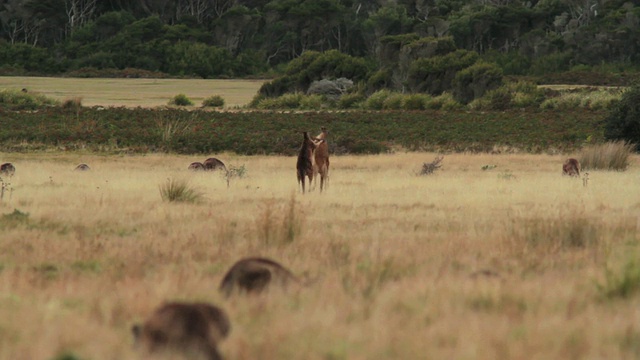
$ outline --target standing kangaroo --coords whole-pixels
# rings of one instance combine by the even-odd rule
[[[297,172],[297,178],[298,182],[301,186],[303,194],[305,191],[305,176],[309,178],[309,185],[312,182],[314,173],[314,163],[313,157],[314,151],[319,144],[324,142],[324,139],[319,142],[314,142],[309,136],[308,132],[304,131],[303,134],[303,141],[299,153],[296,166]]]
[[[317,182],[317,175],[320,174],[320,191],[322,192],[325,186],[325,182],[328,182],[329,163],[329,151],[328,144],[326,140],[327,134],[327,128],[323,127],[321,129],[321,133],[315,137],[314,143],[318,144],[314,152],[314,158],[315,162],[314,171],[314,176]]]

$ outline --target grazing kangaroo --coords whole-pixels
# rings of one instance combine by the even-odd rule
[[[245,292],[251,294],[257,294],[266,290],[271,286],[275,285],[286,288],[289,283],[299,283],[299,280],[286,268],[277,262],[266,258],[255,257],[253,258],[244,258],[235,263],[228,271],[221,282],[219,289],[224,295],[228,297],[233,293],[234,289],[240,292]]]
[[[211,171],[219,169],[223,169],[223,170],[227,171],[225,164],[223,162],[216,158],[209,158],[204,161],[203,165],[205,169],[205,170],[209,170]]]
[[[1,165],[0,166],[0,175],[11,176],[13,176],[15,173],[15,166],[11,163],[5,163]]]
[[[318,142],[314,142],[309,136],[308,132],[304,131],[303,134],[303,142],[299,151],[296,168],[297,170],[297,178],[298,182],[301,186],[303,194],[305,191],[305,176],[309,178],[309,185],[311,185],[313,179],[314,169],[314,164],[313,155],[314,151],[319,144],[324,142],[324,139]]]
[[[579,177],[580,175],[580,166],[579,161],[573,158],[569,158],[564,162],[563,167],[563,175],[568,175],[574,177]]]
[[[204,171],[206,170],[204,164],[199,162],[192,162],[188,167],[189,170],[196,171]]]
[[[210,360],[222,360],[216,345],[229,334],[231,327],[229,319],[225,312],[218,307],[205,303],[183,303],[175,302],[165,304],[157,309],[142,325],[138,324],[132,327],[135,342],[138,347],[150,354],[162,352],[179,353],[188,358],[202,358]]]
[[[315,162],[314,171],[314,175],[317,183],[317,175],[320,174],[320,191],[322,192],[326,182],[328,182],[329,163],[329,151],[328,144],[326,138],[328,133],[326,128],[322,126],[321,130],[322,132],[316,136],[314,142],[317,146],[314,152],[314,158]]]
[[[77,167],[73,170],[80,171],[86,171],[90,170],[90,167],[86,164],[83,163],[76,166]]]

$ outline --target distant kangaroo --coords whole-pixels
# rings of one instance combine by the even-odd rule
[[[205,170],[209,170],[211,171],[219,169],[223,169],[223,170],[227,171],[227,169],[224,163],[218,159],[216,158],[207,158],[203,163]]]
[[[219,289],[224,295],[228,297],[233,293],[234,289],[240,292],[245,292],[251,294],[257,294],[262,292],[273,286],[280,286],[284,288],[291,283],[299,283],[298,278],[292,274],[289,270],[277,262],[266,258],[254,257],[252,258],[244,258],[235,263],[228,271],[221,282]]]
[[[80,171],[86,171],[90,170],[90,168],[87,164],[83,163],[78,165],[77,165],[75,169],[73,170]]]
[[[158,308],[142,325],[137,324],[132,327],[135,343],[144,351],[150,354],[162,352],[179,353],[189,358],[204,358],[210,360],[222,360],[216,345],[229,334],[231,327],[229,319],[225,312],[216,306],[205,303],[183,303],[175,302],[166,304]]]
[[[309,185],[311,185],[313,179],[314,171],[314,162],[313,155],[314,151],[319,144],[324,142],[324,139],[318,142],[314,142],[309,136],[308,132],[304,131],[303,134],[303,142],[299,151],[296,168],[297,172],[297,178],[298,182],[301,186],[303,194],[305,191],[305,176],[309,178]]]
[[[203,163],[197,162],[192,162],[188,167],[189,170],[196,171],[204,171],[205,169]]]
[[[315,162],[314,171],[314,175],[317,183],[317,175],[320,174],[320,191],[322,192],[326,182],[328,182],[329,163],[329,151],[328,144],[326,138],[328,133],[326,127],[321,128],[321,133],[315,137],[314,143],[318,144],[314,152],[314,158]]]
[[[564,162],[563,167],[563,175],[568,175],[574,177],[579,177],[580,175],[580,166],[579,161],[573,158],[569,158]]]
[[[0,166],[0,175],[11,176],[13,176],[15,173],[15,166],[11,163],[5,163],[1,165]]]

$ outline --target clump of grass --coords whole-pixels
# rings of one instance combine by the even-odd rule
[[[392,94],[389,90],[384,89],[378,91],[374,93],[368,97],[364,104],[366,109],[377,110],[383,110],[385,100]]]
[[[340,109],[347,109],[360,108],[365,100],[365,96],[359,93],[349,93],[341,96],[338,100],[336,105]]]
[[[422,94],[418,93],[416,94],[412,94],[405,96],[403,108],[406,110],[424,110],[431,99],[431,96],[427,94]]]
[[[597,284],[597,287],[600,293],[604,298],[611,299],[621,298],[626,299],[640,292],[640,263],[633,261],[629,261],[622,269],[619,273],[615,273],[609,269],[606,270],[605,284]]]
[[[578,159],[582,169],[597,170],[606,170],[623,171],[627,169],[629,165],[630,157],[634,150],[634,145],[622,141],[615,142],[609,142],[601,144],[586,146],[581,152]]]
[[[268,246],[273,245],[287,245],[293,243],[302,233],[304,221],[304,212],[299,207],[294,195],[292,195],[289,202],[283,206],[275,206],[274,201],[268,201],[264,210],[256,222],[258,233],[258,237],[262,243]]]
[[[29,214],[21,211],[15,208],[12,213],[4,214],[0,217],[0,229],[10,228],[14,228],[20,225],[24,224],[28,224],[29,220]]]
[[[307,95],[302,97],[299,105],[301,109],[305,109],[316,110],[321,109],[324,105],[324,97],[321,95],[315,94],[311,94],[313,95]]]
[[[398,93],[394,93],[390,95],[385,99],[384,99],[382,107],[384,108],[382,109],[396,110],[400,109],[403,107],[404,101],[405,96],[401,94]]]
[[[160,186],[160,193],[163,201],[176,202],[184,202],[195,203],[201,201],[203,198],[204,194],[191,187],[187,181],[183,180],[178,180],[169,178],[165,183]]]
[[[603,231],[602,227],[596,219],[590,218],[581,214],[572,214],[567,216],[547,217],[525,219],[521,219],[514,221],[510,237],[514,240],[517,247],[527,249],[536,249],[551,253],[563,250],[584,248],[597,246],[602,236]]]
[[[175,96],[169,101],[169,105],[184,106],[192,106],[193,102],[184,94],[179,94]]]
[[[258,101],[255,108],[262,109],[295,109],[299,108],[304,95],[300,93],[289,93],[276,98],[265,98]]]
[[[449,93],[444,93],[440,95],[432,98],[427,104],[427,108],[437,110],[439,109],[444,110],[452,110],[459,109],[464,106],[458,102],[454,99],[453,95]]]
[[[225,103],[225,101],[222,96],[218,95],[213,95],[203,100],[202,105],[204,107],[223,107]]]

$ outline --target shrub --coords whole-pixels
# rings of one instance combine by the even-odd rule
[[[193,102],[184,94],[179,94],[175,96],[169,101],[169,105],[184,106],[189,106],[193,105]]]
[[[202,105],[204,107],[223,107],[225,103],[224,99],[219,95],[213,95],[203,100]]]
[[[350,94],[345,94],[340,97],[337,102],[337,107],[341,109],[349,109],[356,108],[360,107],[365,100],[366,100],[365,96],[359,93],[352,93]]]
[[[365,107],[368,109],[379,110],[383,109],[384,102],[392,93],[388,90],[384,89],[376,92],[371,95],[365,102]]]
[[[581,152],[578,159],[583,169],[598,170],[609,170],[622,171],[626,170],[629,164],[629,158],[634,149],[634,145],[621,141],[615,142],[608,142],[604,144],[593,145],[585,147]]]
[[[454,98],[452,94],[448,93],[444,93],[436,97],[431,98],[427,105],[427,108],[436,110],[440,109],[445,110],[451,110],[458,109],[462,108],[462,104],[458,103]]]
[[[638,145],[640,142],[640,85],[635,85],[623,93],[619,103],[611,110],[605,121],[605,138],[609,140],[622,140]]]
[[[431,99],[431,96],[424,94],[416,93],[418,94],[412,94],[405,96],[404,101],[403,108],[406,110],[422,110],[426,109],[428,103]]]
[[[187,202],[194,203],[199,201],[203,198],[203,194],[193,188],[190,187],[187,181],[181,180],[176,180],[169,178],[164,184],[160,186],[160,191],[161,197],[163,201],[176,202]]]
[[[285,94],[279,97],[275,98],[266,98],[259,101],[256,106],[259,109],[294,109],[299,108],[303,95],[299,93],[294,93],[290,94]]]
[[[306,96],[302,96],[300,100],[300,104],[299,105],[301,109],[308,109],[317,110],[322,108],[324,104],[323,96],[319,95],[310,95]]]
[[[405,96],[401,94],[397,93],[394,93],[390,95],[383,101],[383,109],[397,110],[402,108],[403,106],[404,98]]]
[[[345,78],[338,78],[340,79],[332,80],[324,79],[317,81],[312,82],[308,89],[307,94],[312,95],[322,95],[329,98],[337,99],[343,94],[353,87],[353,81]]]
[[[27,92],[14,89],[0,90],[0,105],[6,109],[15,110],[34,110],[40,107],[55,105],[59,105],[58,101],[47,97],[41,94]]]

